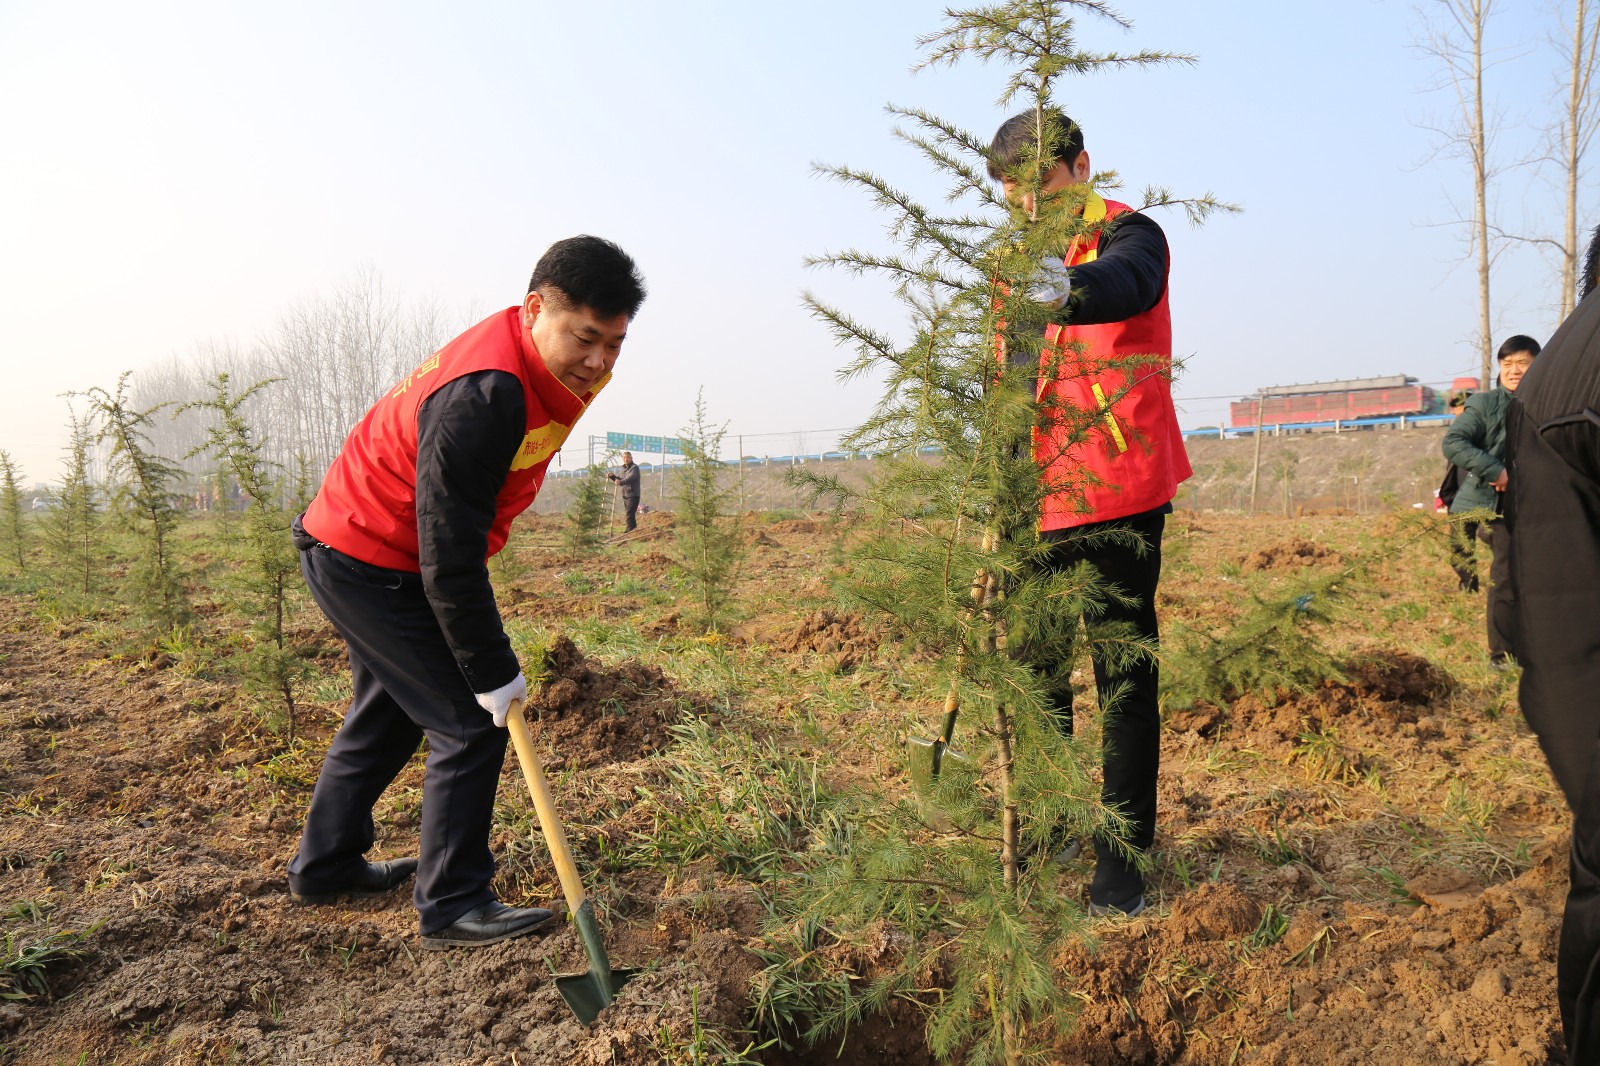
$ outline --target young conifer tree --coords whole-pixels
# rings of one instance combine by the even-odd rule
[[[573,499],[568,511],[563,540],[568,550],[577,555],[591,555],[599,551],[604,542],[610,486],[606,476],[606,463],[603,459],[584,469],[577,481]]]
[[[132,405],[127,384],[132,372],[120,374],[114,392],[97,387],[84,393],[98,426],[97,443],[107,444],[114,487],[111,502],[113,510],[128,522],[138,544],[124,592],[136,605],[164,630],[184,623],[189,615],[187,596],[172,551],[172,536],[178,518],[175,502],[176,487],[182,473],[176,464],[151,450],[150,433],[155,415],[170,405],[163,403],[141,410]]]
[[[287,744],[293,745],[296,737],[296,688],[309,674],[311,665],[289,638],[288,616],[300,584],[298,559],[288,531],[294,512],[284,506],[285,480],[265,457],[267,442],[256,434],[246,417],[247,401],[279,379],[263,380],[234,393],[228,373],[221,373],[210,384],[211,398],[182,405],[177,414],[193,409],[213,412],[216,421],[206,430],[206,440],[185,458],[207,452],[219,465],[217,481],[225,485],[231,477],[248,499],[244,520],[245,565],[239,582],[245,615],[252,620],[253,645],[246,659],[246,682],[281,701],[285,716]]]
[[[91,478],[91,466],[95,441],[95,430],[91,420],[69,408],[70,428],[59,507],[48,513],[44,528],[45,554],[63,589],[71,588],[87,599],[95,595],[98,585],[98,567],[103,551],[98,508],[99,494]]]
[[[22,497],[19,470],[8,452],[0,449],[0,551],[8,561],[14,563],[18,574],[22,573],[26,568]]]
[[[1036,1056],[1070,1024],[1070,1007],[1052,961],[1084,920],[1074,890],[1044,863],[1023,862],[1055,832],[1119,834],[1120,816],[1102,806],[1091,773],[1097,745],[1063,736],[1053,721],[1045,679],[1027,663],[1069,659],[1080,617],[1115,593],[1084,568],[1062,574],[1044,571],[1037,519],[1045,495],[1081,493],[1092,481],[1082,470],[1047,479],[1050,458],[1029,446],[1036,428],[1048,423],[1058,448],[1090,441],[1106,412],[1037,396],[1039,379],[1075,372],[1074,352],[1043,352],[1049,308],[1029,297],[1046,263],[1060,264],[1073,240],[1099,225],[1081,217],[1082,188],[1046,197],[1040,191],[1060,132],[1054,86],[1064,74],[1189,60],[1166,52],[1098,53],[1079,47],[1074,11],[1125,22],[1098,1],[1013,0],[987,7],[947,12],[946,28],[922,39],[928,68],[974,58],[1011,67],[1001,106],[1035,113],[1037,139],[1005,176],[1042,206],[1033,218],[1012,205],[989,179],[987,140],[919,109],[890,108],[906,125],[898,131],[949,182],[951,208],[931,208],[869,171],[824,167],[826,175],[866,190],[889,215],[895,253],[848,251],[817,257],[815,263],[892,279],[912,321],[906,342],[808,296],[811,307],[856,354],[844,375],[883,374],[888,384],[875,412],[846,445],[886,455],[868,486],[858,494],[827,478],[813,481],[818,491],[855,497],[877,524],[859,556],[848,594],[937,661],[961,713],[958,741],[973,760],[944,762],[938,782],[941,833],[915,804],[865,801],[854,832],[811,870],[808,888],[785,904],[791,961],[768,970],[769,989],[800,989],[811,1038],[819,1038],[943,972],[949,985],[928,1007],[929,1045],[938,1056],[978,1063],[1013,1063]],[[865,987],[826,970],[839,955],[806,944],[822,920],[843,941],[855,930],[894,927],[904,948],[899,964]],[[1105,628],[1094,634],[1101,655],[1125,663],[1151,651],[1129,634]],[[1182,202],[1151,188],[1145,205],[1182,204],[1195,221],[1220,205],[1210,197]],[[929,692],[929,733],[945,691]],[[1107,189],[1115,175],[1101,172],[1091,185]]]
[[[729,614],[732,581],[743,554],[737,517],[730,517],[735,489],[721,485],[724,467],[719,457],[726,426],[714,427],[709,423],[702,389],[697,395],[693,418],[680,437],[686,459],[680,482],[675,530],[675,559],[690,579],[695,605],[690,615],[703,632],[716,633]]]

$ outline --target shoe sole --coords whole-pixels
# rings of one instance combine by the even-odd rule
[[[351,890],[329,893],[290,893],[291,900],[296,904],[309,906],[323,905],[350,900],[375,898],[391,894],[405,882],[387,888],[374,890]]]
[[[1130,918],[1135,917],[1144,912],[1147,906],[1145,898],[1141,895],[1136,905],[1131,910],[1125,910],[1114,905],[1090,904],[1088,910],[1092,917],[1103,918],[1107,917],[1118,918]]]
[[[549,918],[504,933],[495,937],[466,939],[448,938],[423,934],[421,938],[423,948],[431,950],[444,950],[452,948],[486,946],[533,933],[544,929],[556,921],[557,915],[552,914]]]

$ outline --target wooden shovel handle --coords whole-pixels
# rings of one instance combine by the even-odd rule
[[[586,896],[556,806],[547,784],[523,714],[523,700],[515,700],[508,711],[507,722],[512,742],[563,890],[569,911],[575,915],[585,902]]]

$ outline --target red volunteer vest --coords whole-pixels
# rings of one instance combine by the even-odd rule
[[[1041,364],[1038,398],[1057,397],[1066,411],[1100,412],[1099,420],[1086,437],[1063,419],[1035,431],[1034,452],[1049,488],[1042,505],[1041,531],[1057,530],[1129,516],[1159,507],[1173,500],[1179,484],[1192,474],[1171,398],[1171,324],[1166,286],[1156,306],[1117,324],[1048,326]],[[1127,205],[1090,194],[1083,216],[1091,224],[1132,211]],[[1099,230],[1074,242],[1063,262],[1071,268],[1096,258]]]
[[[496,501],[496,514],[488,536],[488,557],[505,545],[512,520],[530,505],[540,489],[548,464],[588,404],[609,379],[609,374],[580,399],[550,373],[522,327],[522,307],[514,306],[487,318],[444,346],[378,401],[351,432],[342,451],[334,461],[302,522],[308,534],[334,548],[368,564],[415,573],[420,571],[416,508],[417,417],[421,403],[437,389],[456,378],[486,370],[507,371],[521,382],[526,410],[525,436]]]

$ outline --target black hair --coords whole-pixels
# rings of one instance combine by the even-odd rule
[[[1497,360],[1501,361],[1513,354],[1524,352],[1536,357],[1541,353],[1541,346],[1534,338],[1524,335],[1514,335],[1508,339],[1500,346],[1497,356]]]
[[[1584,258],[1579,296],[1580,299],[1586,297],[1600,285],[1600,226],[1597,227],[1592,236]]]
[[[1018,166],[1038,144],[1039,132],[1034,111],[1027,111],[1011,117],[1000,126],[989,147],[988,173],[992,180],[999,181]],[[1044,161],[1065,163],[1071,168],[1085,147],[1081,127],[1058,109],[1046,109],[1043,114],[1045,142]]]
[[[646,296],[645,284],[633,259],[612,242],[588,234],[556,241],[539,259],[530,278],[528,292],[540,291],[545,298],[574,307],[588,308],[601,318],[612,318],[623,313],[633,318]]]

